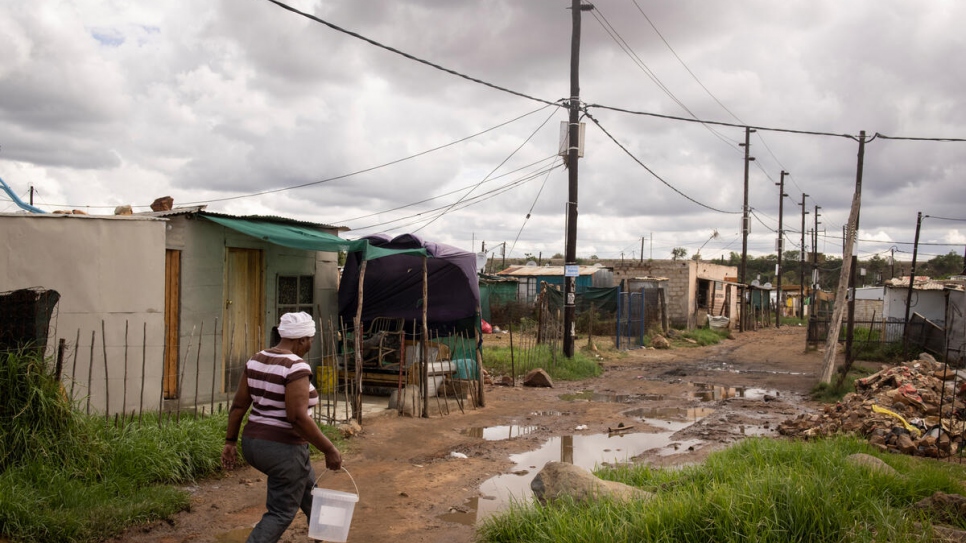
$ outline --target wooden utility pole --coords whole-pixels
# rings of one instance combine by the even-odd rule
[[[912,297],[916,272],[917,256],[922,221],[923,217],[922,212],[918,212],[917,217],[917,223],[914,241],[914,247],[906,301],[904,322],[903,335],[903,355],[906,356],[908,344],[907,339],[908,336],[907,331],[909,325]]]
[[[805,255],[806,250],[805,241],[805,217],[808,213],[805,206],[805,200],[808,195],[804,193],[802,195],[802,201],[799,205],[802,207],[801,228],[800,267],[800,287],[799,310],[799,318],[804,320],[804,306],[805,308],[804,285]]]
[[[787,172],[782,169],[781,174],[780,183],[776,183],[780,188],[778,229],[777,250],[777,258],[778,260],[776,272],[777,292],[776,301],[778,305],[776,313],[776,327],[781,328],[781,316],[783,309],[782,270],[782,258],[784,238],[783,231],[783,207],[784,197],[788,196],[784,192],[784,180]]]
[[[577,267],[576,253],[578,185],[579,129],[579,60],[581,21],[581,11],[592,10],[594,6],[587,4],[582,5],[580,0],[572,0],[572,33],[569,116],[569,140],[567,165],[569,173],[566,231],[564,294],[564,312],[563,351],[565,357],[572,358],[574,354],[575,320],[575,289],[576,277],[567,271]]]
[[[811,273],[810,279],[812,287],[811,289],[810,304],[812,308],[811,314],[817,314],[818,306],[816,298],[816,294],[819,284],[816,275],[818,275],[818,254],[817,250],[818,244],[818,225],[821,224],[818,220],[819,215],[818,211],[822,207],[815,204],[813,217],[814,225],[812,233],[812,239],[810,255]]]
[[[844,310],[846,306],[845,299],[852,266],[852,256],[859,224],[859,211],[861,203],[861,191],[866,135],[865,131],[860,131],[855,188],[849,219],[846,244],[842,262],[842,268],[835,299],[832,319],[829,324],[821,383],[830,384],[835,362],[839,334]]]
[[[749,213],[749,163],[755,159],[749,156],[750,150],[750,133],[755,132],[752,128],[745,127],[745,142],[738,145],[744,147],[743,207],[742,224],[742,248],[741,263],[739,273],[739,283],[745,284],[746,274],[747,250],[747,238],[750,230]]]

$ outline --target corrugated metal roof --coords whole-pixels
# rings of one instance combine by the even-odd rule
[[[208,206],[204,205],[200,205],[196,206],[189,206],[174,208],[170,210],[162,211],[152,211],[135,213],[135,215],[142,216],[159,217],[164,218],[168,217],[193,214],[204,210]]]
[[[511,266],[497,273],[497,275],[505,275],[517,277],[561,276],[564,275],[565,268],[562,266]],[[592,275],[602,270],[607,270],[610,268],[595,266],[578,266],[578,272],[580,276],[585,276]]]
[[[205,211],[207,205],[199,205],[197,206],[190,206],[180,207],[165,211],[136,213],[135,215],[165,218],[169,217],[195,214],[204,211],[205,214],[220,217],[261,222],[330,229],[340,231],[345,231],[350,230],[346,227],[339,227],[326,224],[303,221],[284,217],[268,215],[249,215],[239,216]]]
[[[913,290],[943,290],[946,286],[945,282],[933,280],[927,276],[916,276],[915,282],[913,284]],[[909,285],[909,277],[904,277],[900,278],[894,278],[886,281],[885,284],[887,287],[900,288],[904,288],[908,289]]]

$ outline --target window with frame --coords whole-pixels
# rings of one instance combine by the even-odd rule
[[[287,276],[279,275],[277,283],[277,312],[276,323],[284,313],[303,311],[314,316],[313,307],[314,277],[310,275],[296,276]]]

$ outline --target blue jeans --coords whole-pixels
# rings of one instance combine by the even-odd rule
[[[246,462],[267,476],[267,490],[266,505],[267,511],[248,537],[247,543],[276,543],[292,522],[300,508],[310,518],[312,499],[311,493],[315,482],[315,474],[310,462],[309,445],[292,445],[259,439],[252,439],[242,437],[242,451]]]

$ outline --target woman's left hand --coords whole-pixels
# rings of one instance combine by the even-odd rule
[[[224,446],[221,456],[221,460],[222,468],[227,471],[233,470],[236,466],[237,456],[237,451],[236,444],[228,442]]]

